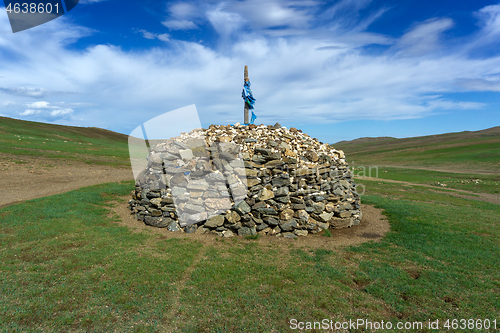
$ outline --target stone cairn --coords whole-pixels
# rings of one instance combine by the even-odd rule
[[[361,219],[360,200],[352,174],[346,162],[344,153],[314,139],[294,128],[288,129],[277,124],[273,126],[241,125],[230,126],[212,125],[207,129],[198,129],[170,139],[152,147],[148,156],[148,165],[138,178],[128,206],[137,219],[151,226],[189,233],[212,233],[225,237],[230,237],[236,234],[242,236],[261,234],[295,238],[317,233],[328,228],[338,229],[358,225]]]

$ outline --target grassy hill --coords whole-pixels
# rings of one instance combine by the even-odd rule
[[[341,141],[332,145],[336,148],[344,150],[348,158],[348,163],[355,164],[420,168],[427,168],[450,171],[468,171],[472,173],[495,173],[500,172],[500,126],[480,131],[471,132],[467,131],[456,133],[399,139],[389,137],[367,138],[361,138],[350,141]],[[104,164],[120,166],[130,166],[126,135],[94,127],[78,127],[57,125],[0,117],[0,153],[18,156],[31,156],[83,161],[89,163]]]
[[[104,164],[119,166],[130,166],[126,135],[94,127],[78,127],[57,125],[0,117],[0,153],[18,156],[31,156],[82,161],[87,163]]]
[[[398,139],[389,137],[369,138],[362,138],[350,141],[341,141],[332,145],[337,149],[342,149],[346,153],[349,162],[354,161],[358,164],[389,166],[404,166],[449,169],[449,171],[460,170],[468,170],[472,172],[500,172],[500,126],[488,129],[479,131],[468,131],[410,138]]]

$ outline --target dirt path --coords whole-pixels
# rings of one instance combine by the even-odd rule
[[[445,188],[439,188],[435,186],[430,185],[413,183],[402,181],[370,177],[356,177],[357,180],[362,180],[379,181],[392,183],[396,183],[411,186],[420,186],[432,189],[440,192],[441,194],[444,189],[447,194],[462,198],[483,201],[500,205],[500,195],[484,193],[477,193],[469,191],[457,189]]]
[[[255,242],[261,245],[282,246],[288,248],[292,243],[294,247],[304,247],[312,249],[320,248],[325,249],[332,249],[342,246],[357,245],[369,241],[380,241],[390,229],[390,225],[380,209],[368,205],[362,204],[361,209],[363,213],[363,217],[360,225],[354,227],[343,229],[330,229],[332,237],[327,237],[321,234],[311,235],[304,237],[300,237],[294,241],[283,237],[265,236],[261,237],[256,240],[247,240],[242,237],[235,237],[238,241],[245,242]],[[187,234],[179,232],[171,232],[164,228],[158,228],[147,226],[143,222],[136,220],[127,206],[123,204],[115,204],[111,209],[111,215],[117,217],[119,221],[118,224],[124,226],[136,232],[147,232],[158,235],[161,239],[170,238],[185,238],[198,241],[205,245],[209,245],[216,246],[221,244],[219,241],[220,237],[212,234]],[[128,200],[129,196],[122,198]]]
[[[448,166],[436,167],[412,166],[398,165],[378,165],[378,167],[398,168],[407,169],[421,170],[432,171],[452,173],[464,174],[483,175],[496,175],[500,172],[497,171],[485,170],[474,168],[475,169],[465,168],[458,168],[452,165]]]
[[[32,199],[62,193],[83,187],[101,183],[112,182],[127,180],[133,180],[133,175],[131,169],[124,169],[107,166],[94,165],[71,161],[63,161],[55,159],[45,158],[21,157],[10,157],[6,155],[0,155],[0,208],[19,202]]]

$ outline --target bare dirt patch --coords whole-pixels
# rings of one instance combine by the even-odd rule
[[[411,169],[431,171],[445,172],[449,173],[468,174],[494,175],[498,174],[498,170],[486,169],[482,169],[478,168],[476,164],[471,163],[470,166],[464,165],[460,165],[458,168],[457,165],[449,164],[448,165],[444,164],[437,166],[432,167],[432,166],[427,167],[425,166],[408,164],[408,165],[399,164],[383,165],[377,165],[380,167],[386,167],[407,169]],[[499,164],[492,164],[492,168],[498,168]]]
[[[11,157],[0,154],[0,208],[19,202],[32,199],[62,193],[83,187],[101,183],[114,182],[128,180],[133,180],[133,175],[131,169],[127,168],[119,168],[108,166],[104,166],[73,161],[66,161],[54,159],[38,157]]]
[[[116,215],[119,225],[125,226],[135,232],[146,232],[159,235],[159,239],[180,238],[198,241],[205,245],[216,245],[221,244],[222,239],[225,243],[229,242],[248,243],[256,243],[263,246],[279,246],[317,249],[315,248],[332,249],[344,246],[357,245],[369,241],[380,241],[390,229],[390,225],[380,209],[368,205],[362,204],[363,217],[360,225],[344,229],[330,229],[332,237],[327,237],[322,233],[314,235],[310,234],[305,237],[300,237],[296,240],[272,236],[261,236],[255,240],[248,240],[242,237],[236,236],[234,238],[224,239],[214,234],[188,234],[180,232],[171,232],[164,228],[158,228],[147,226],[143,222],[136,220],[134,216],[129,209],[126,203],[122,202],[119,203],[115,202],[111,208],[112,215]],[[129,196],[122,199],[128,200]]]

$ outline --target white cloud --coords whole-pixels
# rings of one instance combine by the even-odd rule
[[[179,3],[170,4],[167,10],[170,13],[169,18],[161,22],[164,26],[172,30],[190,30],[199,28],[195,21],[206,21],[206,17],[204,17],[205,11],[209,8],[209,4],[181,2]]]
[[[137,31],[140,32],[143,36],[144,38],[152,40],[157,39],[165,42],[170,40],[170,35],[167,33],[159,34],[150,32],[143,29],[141,29]]]
[[[55,107],[51,107],[49,102],[43,101],[37,101],[39,102],[28,103],[27,102],[26,107],[31,108],[42,109],[53,108]]]
[[[38,114],[42,112],[41,110],[26,109],[25,111],[19,113],[19,115],[24,116],[28,116]]]
[[[395,46],[402,55],[413,56],[420,56],[432,53],[441,47],[439,41],[442,33],[447,30],[451,29],[453,26],[453,21],[450,19],[444,18],[446,19],[431,19],[419,24],[401,37]]]
[[[65,116],[73,114],[74,110],[70,108],[66,108],[68,109],[54,109],[50,111],[49,110],[39,109],[25,109],[24,111],[17,113],[21,116],[33,116],[35,115],[40,117],[40,116],[45,119],[52,118],[64,118]]]
[[[428,102],[428,106],[433,109],[438,109],[438,108],[446,110],[462,109],[463,110],[475,110],[483,108],[488,104],[483,103],[473,102],[456,101],[452,101],[441,99],[438,100],[430,101]]]
[[[51,104],[50,102],[44,101],[36,101],[38,102],[26,103],[24,106],[28,108],[23,111],[17,113],[21,116],[31,116],[35,115],[40,117],[64,118],[65,116],[73,114],[74,110],[70,108],[62,108],[61,105],[65,105],[65,102]]]
[[[141,32],[144,38],[149,39],[154,39],[156,38],[156,34],[149,32],[145,30],[142,29],[138,31]]]
[[[489,34],[496,34],[500,33],[500,5],[491,5],[483,8],[474,14],[481,20],[481,24],[483,28],[484,33]]]
[[[367,23],[363,21],[350,25],[352,29],[327,27],[310,28],[310,9],[316,5],[312,2],[302,2],[294,6],[275,1],[276,9],[254,20],[251,12],[244,22],[240,12],[244,6],[250,11],[257,11],[249,1],[236,4],[229,2],[224,6],[206,6],[205,18],[221,36],[234,38],[234,42],[222,50],[194,43],[171,39],[169,35],[140,30],[142,36],[169,41],[165,46],[138,51],[126,51],[114,45],[95,45],[79,51],[70,44],[90,32],[61,19],[46,23],[54,34],[38,34],[36,29],[13,35],[0,33],[0,68],[3,76],[0,91],[0,100],[10,99],[10,105],[0,104],[1,112],[52,121],[57,117],[64,118],[64,123],[107,128],[126,132],[147,120],[165,112],[195,103],[204,124],[241,122],[243,103],[241,97],[243,66],[248,64],[256,105],[257,122],[287,124],[322,123],[360,119],[407,119],[423,117],[444,110],[470,110],[486,107],[482,104],[449,99],[439,96],[450,92],[471,91],[500,91],[498,72],[500,57],[470,58],[466,52],[457,52],[447,44],[443,32],[454,27],[450,19],[433,19],[416,25],[399,39],[363,30]],[[375,43],[395,46],[376,55],[366,52],[362,47]],[[485,18],[479,36],[486,36],[493,30],[495,20]],[[173,9],[179,19],[192,20],[189,6]],[[270,31],[295,31],[292,38],[272,37]],[[0,17],[0,31],[9,28],[7,17]],[[474,41],[465,42],[464,49],[473,49]],[[275,24],[284,24],[283,28],[269,29]],[[15,55],[16,61],[6,58],[7,53]],[[344,7],[356,2],[344,1]]]
[[[472,79],[468,80],[458,80],[457,85],[462,87],[466,90],[473,91],[491,91],[500,92],[500,81],[499,79],[495,80],[481,79]]]
[[[229,11],[237,13],[247,21],[254,29],[261,29],[286,26],[290,28],[301,28],[306,27],[313,17],[306,9],[316,6],[317,3],[312,1],[292,1],[270,0],[246,0],[244,1],[235,1],[228,3],[227,7]],[[303,9],[297,9],[298,6]]]
[[[500,38],[500,5],[491,5],[485,7],[473,14],[479,19],[478,25],[482,28],[476,35],[472,36],[472,40],[465,46],[465,52],[476,52],[480,53],[486,49],[486,50],[493,45],[498,45],[498,41]]]
[[[18,87],[12,88],[8,88],[0,87],[0,92],[2,92],[8,94],[23,96],[32,97],[36,98],[43,97],[47,94],[46,90],[42,88]]]
[[[225,1],[217,3],[213,1],[192,3],[186,2],[177,3],[173,4],[168,7],[169,17],[161,23],[172,30],[182,30],[197,29],[203,23],[209,22],[218,33],[226,37],[246,26],[255,30],[265,30],[269,33],[276,33],[277,30],[283,33],[295,32],[300,34],[302,29],[306,28],[314,19],[313,12],[320,2],[309,0],[245,0],[243,1]]]
[[[162,33],[164,34],[159,34],[155,37],[158,39],[162,41],[166,42],[170,40],[170,35],[167,33]]]
[[[179,2],[181,3],[177,3],[170,5],[168,9],[171,14],[173,17],[182,19],[187,18],[191,18],[199,16],[199,4],[198,6],[194,4],[185,2]]]
[[[207,12],[207,17],[213,27],[219,34],[223,38],[227,38],[237,31],[242,27],[244,20],[240,15],[235,13],[224,11],[225,4],[221,4],[214,9]]]
[[[72,114],[74,111],[73,109],[69,108],[67,109],[57,109],[50,112],[50,115],[54,117],[58,117],[60,116]]]
[[[360,23],[360,16],[359,12],[367,7],[371,2],[371,0],[342,0],[336,3],[335,3],[325,10],[320,12],[317,19],[321,20],[331,31],[360,31],[360,29],[368,27],[371,23],[382,15],[388,8],[382,8],[370,15],[362,21]]]
[[[12,101],[4,101],[0,104],[4,107],[16,106],[18,104]]]
[[[187,20],[166,20],[162,22],[163,25],[168,28],[174,30],[184,30],[197,29],[198,27],[193,21]]]
[[[327,10],[326,10],[324,14],[329,16],[333,16],[338,15],[339,12],[346,11],[358,12],[360,10],[365,8],[370,4],[371,0],[342,0],[334,4]]]

